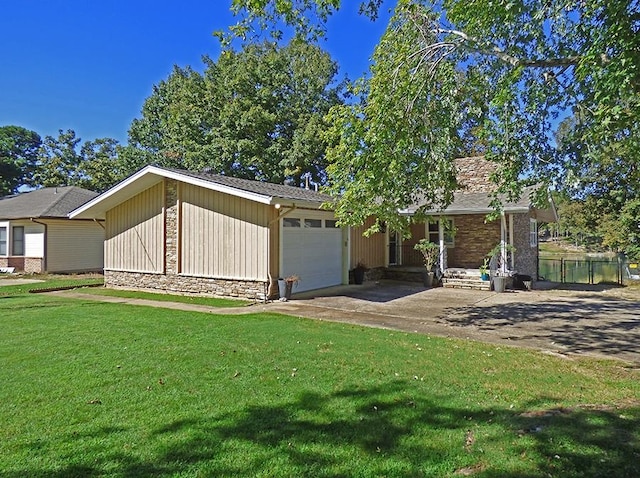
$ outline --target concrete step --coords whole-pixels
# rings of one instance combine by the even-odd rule
[[[490,290],[490,281],[482,281],[479,276],[476,278],[457,278],[443,277],[442,281],[443,287],[450,288],[462,288],[467,289],[486,290]]]

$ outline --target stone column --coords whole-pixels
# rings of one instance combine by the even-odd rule
[[[178,181],[171,179],[165,179],[165,274],[170,275],[176,275],[178,272]]]

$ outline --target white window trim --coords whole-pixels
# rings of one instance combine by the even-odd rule
[[[2,254],[0,254],[1,257],[8,257],[9,255],[9,243],[10,245],[9,238],[9,228],[8,224],[4,223],[0,225],[0,229],[4,229],[5,233],[4,238],[5,236],[4,242],[5,248],[5,252]]]
[[[26,229],[24,225],[19,225],[15,226],[12,226],[11,231],[11,256],[24,257],[26,252]],[[22,246],[22,250],[19,254],[15,252],[16,247],[16,236],[15,232],[17,228],[22,230],[22,236],[21,240]]]

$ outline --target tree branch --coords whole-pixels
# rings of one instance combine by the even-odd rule
[[[475,38],[468,35],[464,32],[457,30],[436,27],[432,29],[433,34],[445,34],[452,35],[461,39],[460,45],[466,44],[470,48],[478,53],[495,56],[514,67],[522,66],[532,68],[552,68],[572,66],[577,65],[581,58],[580,56],[571,56],[563,58],[533,59],[522,59],[512,55],[495,45],[489,45],[482,47],[483,42]]]

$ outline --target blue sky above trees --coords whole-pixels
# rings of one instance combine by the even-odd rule
[[[72,129],[84,140],[111,136],[124,144],[131,121],[139,115],[144,100],[151,94],[152,86],[168,76],[174,64],[202,69],[201,57],[206,54],[215,59],[219,53],[219,43],[211,33],[234,22],[229,10],[230,0],[188,0],[181,2],[142,0],[106,0],[98,2],[29,0],[5,3],[0,21],[0,57],[2,61],[0,80],[0,126],[13,124],[33,130],[42,136],[51,135],[56,136],[59,129]],[[387,16],[374,23],[357,13],[356,2],[330,20],[328,41],[320,43],[340,65],[340,74],[355,79],[367,70],[369,59],[386,25]]]

